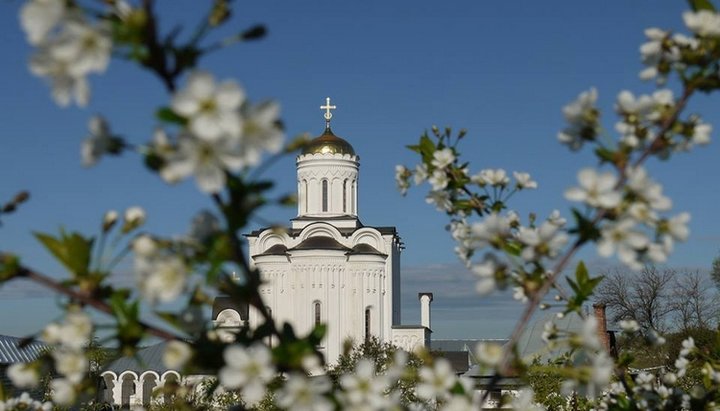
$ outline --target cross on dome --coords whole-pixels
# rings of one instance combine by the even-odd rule
[[[334,105],[330,105],[330,97],[326,97],[326,103],[324,106],[320,106],[321,109],[326,111],[325,112],[324,117],[326,121],[326,128],[330,128],[330,121],[332,117],[331,109],[332,110],[338,108]]]

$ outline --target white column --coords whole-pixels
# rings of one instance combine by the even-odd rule
[[[430,304],[433,299],[433,293],[419,293],[418,295],[421,305],[421,326],[431,329],[431,319]]]

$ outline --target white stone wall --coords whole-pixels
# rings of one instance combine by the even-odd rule
[[[272,312],[274,320],[279,323],[289,322],[299,334],[307,334],[315,326],[314,303],[321,303],[321,322],[328,325],[328,332],[322,347],[328,361],[333,363],[341,353],[344,342],[348,339],[358,342],[365,339],[365,310],[370,309],[370,333],[384,341],[390,341],[395,309],[393,298],[393,277],[397,276],[392,259],[395,240],[393,235],[383,235],[375,229],[367,227],[356,230],[352,236],[345,237],[333,226],[327,223],[317,222],[307,226],[297,237],[267,230],[255,238],[249,238],[249,250],[253,265],[257,266],[265,283],[260,290],[265,304]],[[347,250],[291,250],[303,241],[316,236],[331,237],[349,250],[359,244],[367,244],[387,255],[359,254],[347,255]],[[287,255],[261,255],[276,244],[282,244],[289,250]],[[258,312],[250,310],[249,322],[251,327],[256,327],[262,322]]]
[[[411,352],[418,350],[418,349],[426,347],[426,342],[428,331],[425,327],[418,327],[408,328],[405,327],[401,328],[396,328],[392,329],[392,343],[406,351]]]

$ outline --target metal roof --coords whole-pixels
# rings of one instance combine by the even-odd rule
[[[48,346],[41,342],[34,340],[20,347],[21,343],[26,339],[4,335],[0,335],[0,364],[4,364],[25,363],[34,361],[47,351]]]
[[[104,371],[111,371],[118,375],[125,371],[130,370],[139,374],[145,371],[152,370],[161,374],[169,370],[164,364],[162,359],[167,343],[163,342],[139,350],[135,356],[128,357],[128,356],[121,357],[111,363]]]

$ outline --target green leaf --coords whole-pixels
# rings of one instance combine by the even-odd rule
[[[48,234],[36,232],[33,234],[45,247],[54,256],[72,273],[81,277],[87,275],[90,262],[93,242],[92,238],[87,239],[78,233],[72,233],[68,235],[62,231],[59,239]]]
[[[579,312],[582,307],[583,303],[587,301],[591,297],[596,286],[601,282],[604,277],[603,276],[591,277],[583,261],[578,263],[575,273],[575,279],[567,278],[567,281],[574,293],[568,300],[565,313],[573,311]]]
[[[168,123],[181,125],[183,126],[187,124],[187,119],[175,113],[171,108],[167,107],[162,107],[156,111],[155,115],[158,120]]]
[[[713,4],[708,0],[688,0],[689,5],[692,9],[692,10],[696,12],[702,10],[716,11],[716,10]]]

